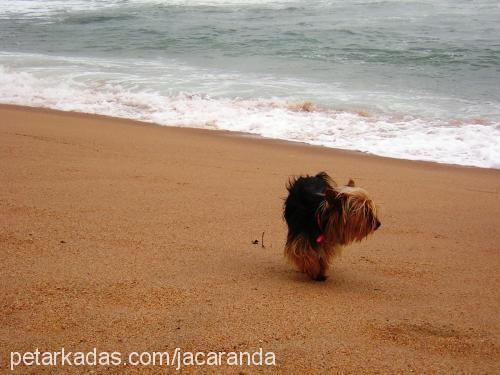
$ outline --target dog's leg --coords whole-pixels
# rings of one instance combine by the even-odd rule
[[[322,266],[322,262],[321,258],[316,250],[310,249],[304,256],[304,261],[305,273],[309,275],[312,279],[318,281],[323,281],[327,278],[323,275]]]
[[[328,261],[324,256],[320,255],[319,255],[318,259],[319,265],[319,271],[318,275],[314,278],[317,281],[325,281],[328,277],[329,262]]]
[[[325,281],[328,276],[330,254],[323,249],[324,248],[315,249],[311,246],[308,239],[303,237],[299,237],[292,241],[287,242],[284,253],[286,258],[293,264],[294,264],[299,271],[308,275],[312,279],[318,281]]]

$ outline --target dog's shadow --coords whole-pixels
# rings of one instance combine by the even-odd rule
[[[345,291],[351,293],[354,291],[363,291],[365,294],[368,290],[375,294],[382,289],[375,280],[367,277],[366,278],[361,274],[356,272],[352,269],[341,267],[331,268],[329,276],[325,281],[319,281],[313,280],[306,274],[293,269],[287,269],[285,264],[278,272],[274,271],[269,277],[277,282],[288,284],[292,283],[298,286],[304,286],[308,288],[312,288],[322,290],[333,290],[339,292]]]

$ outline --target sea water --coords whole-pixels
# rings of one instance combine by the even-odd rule
[[[496,0],[463,1],[425,0],[406,1],[342,0],[324,1],[220,0],[216,1],[146,0],[0,0],[0,102],[116,116],[163,124],[245,132],[268,137],[352,150],[393,157],[500,169],[500,3]]]

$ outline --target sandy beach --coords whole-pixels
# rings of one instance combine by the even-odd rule
[[[500,372],[499,320],[500,312],[500,171],[392,159],[224,132],[159,126],[105,117],[4,105],[0,107],[0,281],[1,285],[0,370],[10,374],[9,352],[69,350],[78,351],[166,351],[178,347],[186,351],[274,351],[276,366],[183,367],[183,372],[320,374],[325,373],[458,373],[491,374]],[[371,193],[381,212],[382,228],[364,242],[350,247],[334,263],[330,278],[324,283],[313,282],[291,268],[282,257],[286,231],[281,212],[288,177],[325,170],[340,184],[351,178]],[[124,373],[124,367],[74,367],[57,370],[74,373]],[[126,367],[128,373],[157,373],[172,370],[155,366]],[[53,373],[51,366],[18,366],[16,372]],[[264,248],[260,242],[264,231]]]

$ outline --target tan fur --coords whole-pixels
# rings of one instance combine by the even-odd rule
[[[325,207],[322,207],[323,211],[332,205],[334,206],[340,204],[342,208],[340,212],[338,208],[334,210],[328,222],[325,238],[332,245],[338,244],[345,245],[362,240],[375,230],[377,218],[377,209],[374,203],[369,197],[366,191],[360,188],[347,186],[334,188],[333,195],[335,201],[330,200]]]
[[[303,237],[299,237],[291,243],[286,244],[284,254],[290,263],[294,265],[301,272],[305,273],[313,279],[319,279],[327,277],[331,262],[331,258],[340,254],[342,247],[339,245],[329,246],[331,245],[320,246],[317,250],[311,247],[308,239]]]

